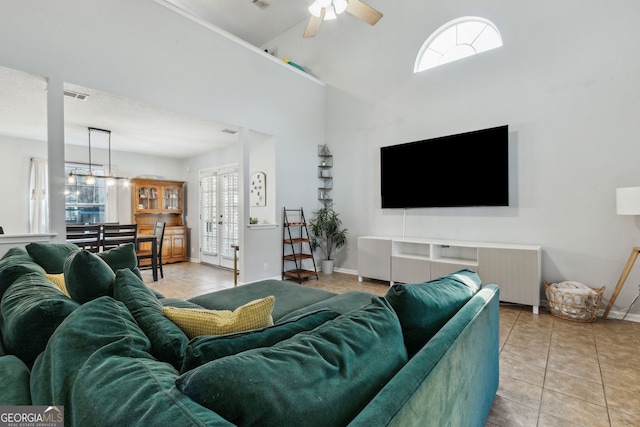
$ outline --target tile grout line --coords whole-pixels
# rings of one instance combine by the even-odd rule
[[[610,426],[612,425],[611,416],[607,394],[602,366],[600,358],[600,353],[599,349],[598,340],[594,329],[592,324],[591,328],[593,336],[596,353],[596,356],[598,364],[598,368],[600,375],[602,390],[607,414],[607,418]]]

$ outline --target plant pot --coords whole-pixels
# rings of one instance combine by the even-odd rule
[[[321,267],[322,273],[327,274],[333,274],[334,268],[334,260],[322,260]]]

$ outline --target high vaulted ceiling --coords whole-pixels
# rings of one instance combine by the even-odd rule
[[[65,137],[67,143],[82,145],[87,144],[87,127],[96,127],[113,131],[111,141],[113,150],[152,154],[178,158],[185,158],[237,142],[237,136],[224,132],[228,129],[234,130],[233,124],[220,123],[142,103],[135,100],[82,87],[66,84],[65,89],[89,95],[86,101],[65,97]],[[308,19],[310,0],[154,0],[161,4],[179,9],[220,28],[254,46],[258,47],[294,26]],[[46,114],[46,82],[44,78],[5,68],[0,65],[0,133],[8,136],[45,141],[47,137]]]

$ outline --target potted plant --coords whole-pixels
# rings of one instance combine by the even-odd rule
[[[322,272],[326,274],[333,274],[334,260],[332,256],[337,250],[346,244],[347,233],[347,229],[343,227],[338,213],[334,211],[332,206],[325,206],[314,213],[314,218],[310,220],[309,224],[311,232],[310,241],[310,245],[312,250],[320,249],[323,255],[322,266]]]

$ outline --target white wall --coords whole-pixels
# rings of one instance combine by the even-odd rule
[[[12,42],[0,44],[0,65],[42,76],[55,83],[55,92],[50,94],[49,117],[61,122],[50,126],[49,132],[54,138],[48,142],[58,150],[62,124],[62,83],[67,82],[128,97],[174,110],[236,125],[242,128],[271,135],[277,138],[277,211],[287,204],[311,206],[315,198],[315,146],[324,142],[324,122],[325,87],[257,49],[250,49],[174,13],[157,2],[146,0],[133,2],[125,0],[65,0],[56,2],[0,0],[0,38]],[[243,256],[241,247],[244,281],[256,280],[274,274],[263,270],[262,263],[253,261],[250,256]],[[274,233],[260,243],[278,254],[281,250],[281,237]],[[64,216],[53,217],[53,232],[59,232],[64,226]],[[183,177],[187,177],[190,160],[183,162]],[[189,191],[189,215],[192,215],[193,191]],[[310,187],[309,196],[297,189]],[[244,241],[243,248],[254,243]]]
[[[251,136],[250,149],[249,170],[250,176],[256,172],[262,172],[266,174],[265,187],[265,206],[250,206],[250,216],[258,219],[259,224],[277,224],[278,218],[275,207],[277,189],[275,185],[276,179],[275,159],[276,143],[275,138],[265,135],[254,133]]]
[[[334,196],[336,207],[350,231],[350,239],[339,266],[345,269],[357,269],[356,236],[368,234],[395,235],[402,233],[403,211],[380,209],[379,182],[379,147],[505,124],[510,125],[510,147],[512,151],[511,207],[503,208],[415,209],[406,211],[406,234],[450,239],[535,244],[543,246],[543,278],[547,280],[573,279],[595,286],[607,285],[606,298],[611,295],[631,248],[639,243],[639,218],[615,215],[615,187],[640,185],[640,171],[637,166],[640,150],[637,140],[637,113],[640,102],[640,87],[637,83],[640,56],[633,54],[640,31],[636,21],[640,13],[640,3],[630,0],[607,2],[569,0],[560,2],[548,0],[535,2],[447,0],[423,2],[371,0],[367,3],[385,13],[381,21],[372,28],[347,15],[323,24],[316,39],[301,40],[303,25],[295,28],[265,46],[304,66],[327,83],[327,141],[334,155]],[[504,47],[418,74],[411,73],[418,50],[429,35],[446,22],[462,16],[480,16],[495,22],[504,39]],[[625,310],[637,293],[640,270],[637,266],[619,296],[613,311]],[[639,305],[632,310],[638,318]]]
[[[31,158],[47,158],[47,145],[43,142],[0,135],[0,182],[0,200],[2,200],[2,207],[0,211],[0,224],[6,234],[24,234],[29,233],[29,190]]]

